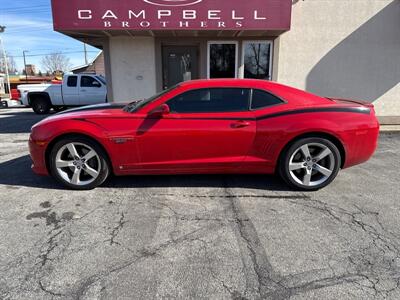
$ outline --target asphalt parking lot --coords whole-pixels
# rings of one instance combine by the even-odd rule
[[[291,191],[277,178],[270,176],[172,176],[112,178],[102,187],[92,191],[78,192],[65,190],[50,178],[36,176],[31,172],[27,144],[30,127],[41,118],[27,109],[3,109],[0,113],[0,299],[151,299],[155,298],[212,299],[400,299],[400,159],[400,134],[386,134],[381,137],[378,151],[372,160],[363,165],[342,171],[331,186],[318,192],[306,193]]]

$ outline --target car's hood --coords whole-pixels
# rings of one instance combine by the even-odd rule
[[[40,126],[52,122],[65,120],[70,119],[89,119],[103,117],[117,117],[127,113],[122,110],[127,105],[120,103],[117,104],[113,103],[106,103],[104,104],[100,104],[80,107],[67,110],[53,115],[49,117],[34,125],[35,126]]]
[[[92,111],[103,112],[106,110],[121,109],[127,105],[128,104],[122,103],[102,103],[104,104],[99,104],[86,106],[75,108],[69,109],[58,113],[54,116],[56,116],[74,113],[72,114],[79,114],[84,113],[89,111],[94,112]]]

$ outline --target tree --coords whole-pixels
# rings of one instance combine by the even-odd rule
[[[42,66],[44,67],[46,71],[52,74],[62,73],[68,71],[71,67],[70,61],[68,57],[59,52],[55,53],[52,53],[43,57],[42,61],[41,62]]]
[[[39,69],[38,76],[40,77],[44,76],[43,75],[41,71]]]
[[[14,56],[10,56],[6,53],[7,58],[7,62],[8,70],[10,74],[13,74],[17,72],[17,66],[15,61],[13,57]],[[2,55],[0,55],[0,73],[5,73],[5,64],[4,59]]]

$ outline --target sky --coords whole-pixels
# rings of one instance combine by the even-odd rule
[[[24,50],[28,51],[26,55],[27,64],[33,64],[44,72],[45,71],[41,64],[42,57],[49,53],[59,52],[65,54],[70,60],[71,66],[79,66],[85,63],[82,43],[69,37],[53,31],[51,8],[50,0],[0,0],[0,26],[6,26],[5,33],[0,33],[6,52],[13,57],[17,64],[17,69],[21,72],[24,67],[23,59],[22,55]],[[96,47],[87,46],[89,61],[95,57],[99,51]]]

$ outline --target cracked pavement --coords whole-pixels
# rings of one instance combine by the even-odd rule
[[[208,299],[400,299],[400,200],[399,173],[400,135],[386,134],[381,137],[378,152],[368,163],[341,172],[333,184],[321,191],[310,193],[291,191],[277,178],[270,176],[151,176],[112,178],[102,187],[92,191],[79,192],[64,190],[53,179],[34,175],[30,169],[27,144],[30,126],[41,118],[26,109],[7,109],[0,112],[0,299],[151,299],[155,298]]]

